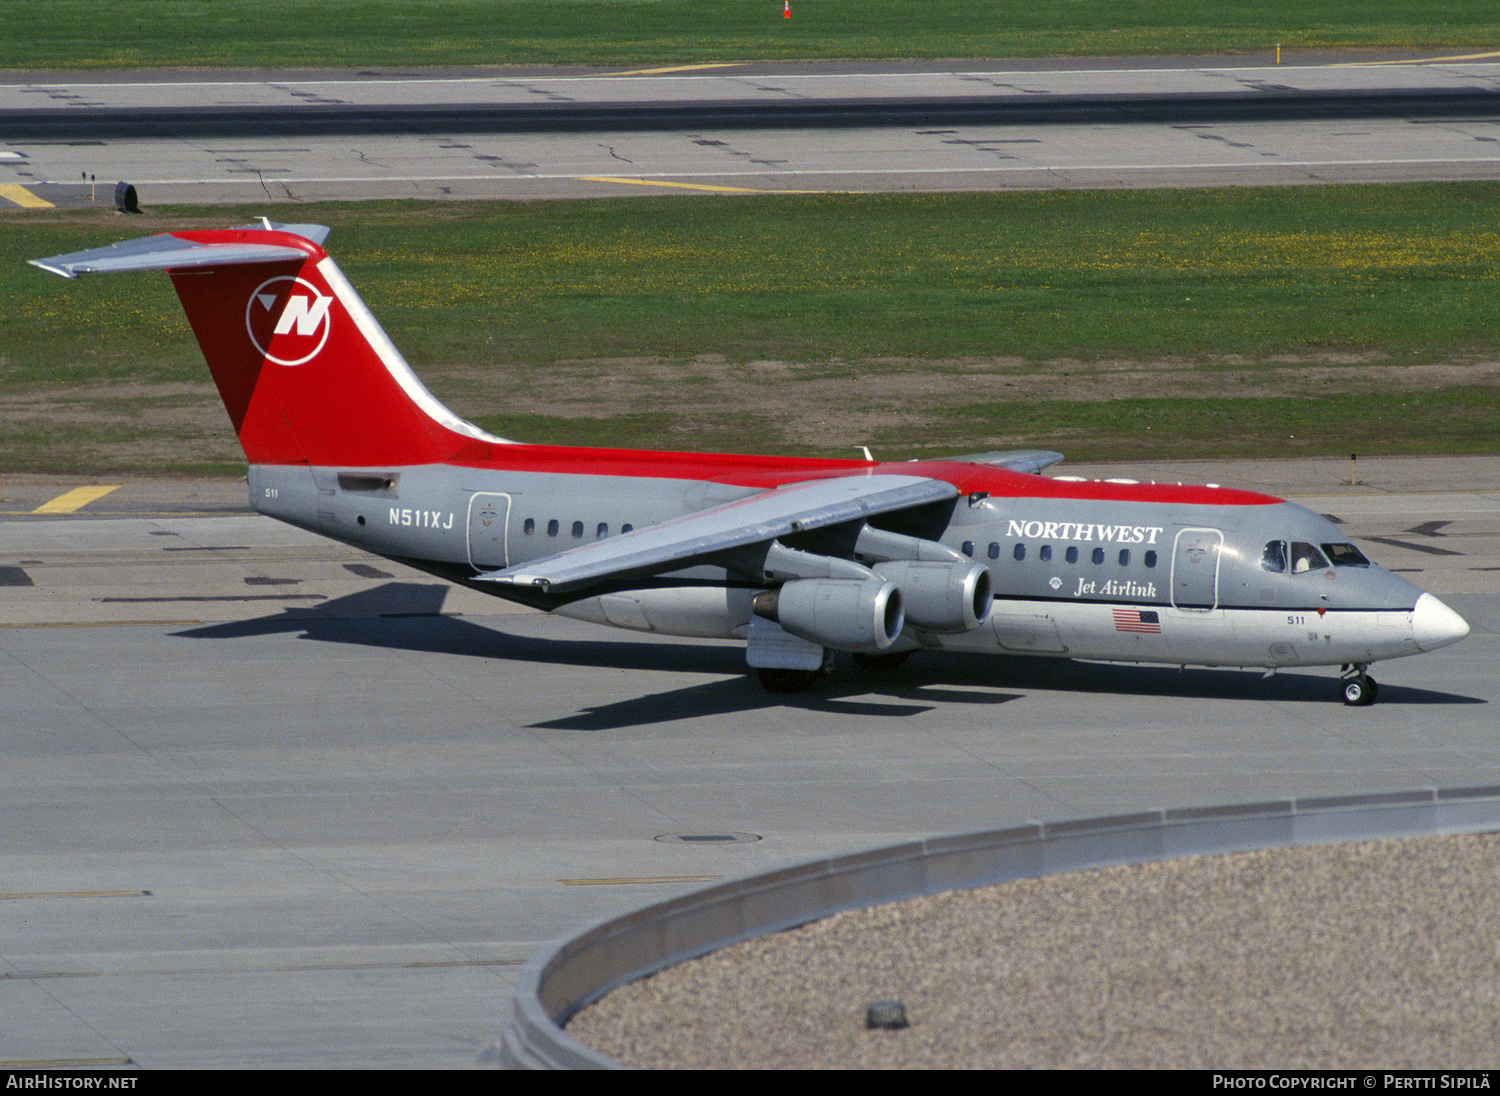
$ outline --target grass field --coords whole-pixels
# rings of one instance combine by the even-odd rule
[[[339,204],[299,209],[298,217],[334,225],[330,248],[429,386],[462,413],[509,437],[567,443],[839,453],[865,443],[892,457],[1038,444],[1085,456],[1493,452],[1500,448],[1500,281],[1499,183],[1404,186],[906,196],[782,196],[543,203]],[[165,228],[241,223],[259,210],[160,211],[143,218],[65,212],[9,220],[0,242],[0,468],[231,469],[237,452],[167,280],[157,275],[56,280],[22,261]]]
[[[1062,0],[1051,4],[989,0],[793,0],[793,18],[786,20],[779,0],[302,0],[6,0],[0,7],[0,68],[411,66],[550,64],[633,65],[769,59],[1006,57],[1214,52],[1267,53],[1280,43],[1289,51],[1352,47],[1493,48],[1500,45],[1500,9],[1466,0],[1310,0],[1294,6],[1274,0]]]

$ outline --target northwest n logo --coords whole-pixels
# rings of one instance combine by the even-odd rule
[[[246,308],[246,328],[253,345],[268,361],[285,366],[304,365],[321,351],[328,340],[331,328],[330,309],[334,297],[321,294],[315,286],[301,277],[279,276],[265,281],[252,292]]]

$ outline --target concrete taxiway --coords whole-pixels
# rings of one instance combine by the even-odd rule
[[[1492,178],[1500,135],[1500,64],[1488,54],[1428,59],[1317,59],[1308,64],[1227,63],[1225,58],[1061,66],[939,62],[824,65],[705,65],[627,72],[520,70],[457,73],[131,74],[32,74],[0,83],[0,196],[14,203],[110,202],[117,179],[135,184],[142,202],[275,202],[362,198],[537,198],[756,191],[932,191],[1357,182]]]
[[[1381,702],[1364,710],[1339,704],[1333,670],[1278,673],[1137,668],[980,657],[928,657],[882,679],[848,667],[807,696],[769,696],[744,674],[739,647],[618,633],[507,607],[246,512],[242,484],[122,483],[70,513],[33,513],[82,484],[33,478],[0,481],[0,751],[0,870],[2,1061],[170,1066],[471,1066],[486,1059],[518,966],[546,939],[590,919],[710,880],[799,859],[924,835],[1152,807],[1500,782],[1500,756],[1490,704],[1500,698],[1500,461],[1363,461],[1352,487],[1347,462],[1057,470],[1275,486],[1336,517],[1367,553],[1443,597],[1470,620],[1474,633],[1457,647],[1376,666]]]

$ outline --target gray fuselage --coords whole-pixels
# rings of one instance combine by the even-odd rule
[[[1290,502],[1180,504],[1079,497],[969,497],[897,522],[984,565],[993,577],[994,611],[981,626],[959,634],[927,633],[908,625],[899,646],[993,651],[1127,661],[1267,667],[1364,663],[1416,653],[1456,638],[1424,635],[1445,622],[1424,619],[1423,599],[1451,612],[1409,582],[1367,562],[1330,521]],[[757,493],[757,489],[696,480],[462,468],[448,465],[377,469],[251,466],[251,503],[261,512],[491,594],[602,624],[688,636],[744,638],[751,619],[750,600],[768,584],[721,557],[662,574],[625,576],[578,590],[551,591],[501,586],[476,577]],[[791,546],[837,552],[838,530],[825,530]]]

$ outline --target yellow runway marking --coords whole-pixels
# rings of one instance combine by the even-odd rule
[[[717,881],[724,877],[717,875],[706,875],[702,876],[615,878],[575,879],[560,879],[560,883],[566,886],[651,884],[672,883],[708,882]]]
[[[29,512],[33,514],[66,514],[73,513],[90,503],[119,489],[120,485],[95,485],[76,488],[57,497]]]
[[[624,76],[629,76],[659,74],[708,70],[729,67],[739,67],[744,63],[706,63],[700,64],[629,71],[603,75]]]
[[[1326,67],[1360,67],[1378,65],[1409,65],[1466,61],[1492,59],[1500,57],[1500,50],[1479,53],[1439,57],[1365,62],[1349,62],[1332,64]]]
[[[587,181],[628,185],[665,187],[727,193],[760,194],[810,194],[827,193],[822,191],[775,190],[677,182],[619,177],[576,177],[581,181]]]
[[[54,208],[53,204],[33,194],[22,185],[14,184],[0,184],[0,197],[22,207],[35,209]]]

